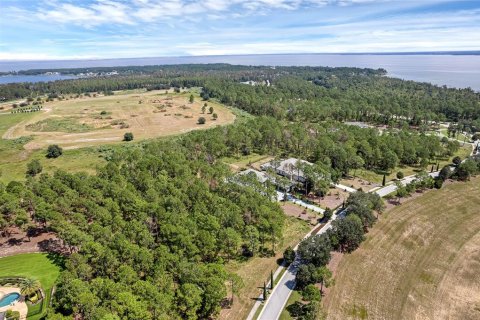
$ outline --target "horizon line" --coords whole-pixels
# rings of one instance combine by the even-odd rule
[[[99,61],[118,60],[141,59],[170,58],[191,58],[214,57],[256,56],[279,55],[480,55],[480,49],[478,50],[458,50],[436,51],[400,51],[378,52],[315,52],[307,53],[309,52],[297,53],[294,52],[290,53],[273,53],[229,54],[196,55],[186,55],[156,56],[134,57],[102,58],[98,57],[98,58],[91,57],[79,58],[48,59],[36,60],[38,59],[0,59],[0,62],[27,62],[62,61]]]

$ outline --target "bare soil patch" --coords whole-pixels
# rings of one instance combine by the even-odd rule
[[[324,197],[315,197],[311,196],[310,200],[311,200],[321,207],[326,209],[327,208],[333,209],[337,207],[343,203],[343,201],[346,201],[349,195],[349,192],[341,190],[337,188],[331,188],[328,192]]]
[[[368,181],[367,180],[356,177],[348,177],[341,180],[340,183],[346,186],[351,187],[357,190],[360,188],[365,192],[367,192],[373,188],[381,186],[381,184],[376,183]]]
[[[39,229],[29,238],[25,232],[17,228],[9,228],[9,237],[0,237],[0,257],[10,256],[22,253],[29,253],[50,251],[62,251],[60,241],[54,233],[45,231],[41,229]]]
[[[298,205],[288,202],[284,202],[281,206],[283,210],[286,215],[292,217],[305,221],[309,222],[312,225],[316,225],[318,222],[318,215],[314,212]]]

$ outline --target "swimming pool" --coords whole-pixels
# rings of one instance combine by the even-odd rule
[[[16,301],[20,298],[21,295],[18,293],[14,292],[6,295],[0,299],[0,308],[3,307],[7,306]]]

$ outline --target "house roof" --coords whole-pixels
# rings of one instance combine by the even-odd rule
[[[295,158],[290,158],[280,161],[276,169],[284,172],[290,174],[294,174],[299,176],[303,176],[303,174],[302,170],[297,170],[296,166],[299,162],[304,164],[313,165],[313,164],[307,161]],[[274,165],[273,167],[272,161],[261,166],[262,170],[266,170],[269,168],[275,169]]]
[[[255,175],[255,176],[259,182],[263,183],[267,181],[268,179],[268,177],[266,173],[256,170],[252,169],[248,169],[238,173],[238,175]]]

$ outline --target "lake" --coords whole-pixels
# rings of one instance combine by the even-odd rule
[[[480,55],[416,54],[412,55],[404,54],[388,54],[384,55],[366,54],[276,54],[274,55],[245,55],[166,57],[95,60],[33,61],[0,61],[0,71],[14,71],[32,69],[74,68],[85,67],[143,65],[177,64],[198,63],[224,63],[246,65],[293,66],[322,66],[339,67],[382,68],[387,70],[389,76],[410,80],[425,82],[452,87],[463,88],[469,87],[480,92]],[[46,75],[32,76],[28,81],[49,81],[58,79],[48,78],[59,75],[47,76]],[[25,80],[25,76],[9,76],[8,81],[20,82]],[[5,83],[4,77],[0,77],[0,83]]]
[[[76,77],[71,75],[49,74],[44,74],[42,75],[10,75],[0,76],[0,84],[12,83],[25,82],[46,82],[60,80],[64,80],[78,78]]]

